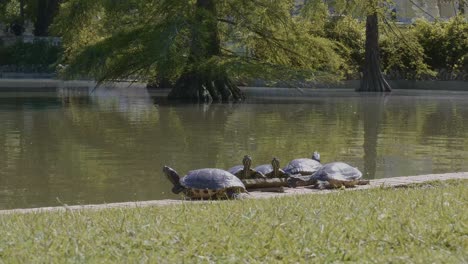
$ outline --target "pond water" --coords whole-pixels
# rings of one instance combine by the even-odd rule
[[[346,90],[311,90],[299,95],[291,90],[272,90],[252,89],[247,92],[252,96],[275,94],[275,91],[283,91],[282,97],[272,96],[262,99],[253,99],[241,104],[184,105],[167,103],[162,97],[150,94],[144,89],[122,89],[100,88],[92,94],[69,91],[54,93],[0,93],[0,209],[81,204],[163,199],[180,197],[170,193],[171,185],[160,170],[165,163],[183,174],[191,169],[207,167],[227,168],[240,163],[244,154],[252,155],[254,164],[269,163],[275,155],[284,165],[293,158],[310,157],[314,150],[320,151],[323,162],[343,161],[358,167],[368,179],[445,172],[468,171],[468,92],[432,91],[409,91],[397,90],[390,95],[362,95]]]

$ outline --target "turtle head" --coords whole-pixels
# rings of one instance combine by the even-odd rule
[[[314,151],[314,153],[312,155],[312,159],[317,161],[320,162],[320,153],[316,151]]]
[[[183,191],[184,187],[180,184],[180,177],[177,172],[173,169],[167,166],[163,166],[163,171],[166,176],[169,180],[174,186],[172,189],[172,192],[176,194],[177,194]]]
[[[242,162],[244,167],[244,170],[246,170],[250,168],[252,163],[252,159],[249,155],[245,155]]]
[[[273,170],[275,171],[279,170],[280,166],[279,160],[275,157],[271,160],[273,161],[271,162]]]

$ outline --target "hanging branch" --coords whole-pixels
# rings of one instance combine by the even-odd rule
[[[427,15],[431,17],[431,18],[435,20],[436,18],[429,13],[420,6],[413,1],[414,0],[409,0],[410,2],[411,3],[426,14]]]
[[[383,20],[384,22],[388,27],[393,34],[398,38],[403,41],[404,44],[409,48],[414,51],[415,51],[413,46],[410,45],[406,39],[403,34],[399,29],[400,28],[396,27],[395,27],[397,31],[398,29],[399,34],[396,32],[395,31],[392,24],[384,17]]]

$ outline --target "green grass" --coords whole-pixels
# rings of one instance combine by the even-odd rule
[[[391,263],[467,263],[468,259],[468,181],[432,182],[410,188],[385,188],[348,192],[344,191],[325,195],[307,195],[260,200],[225,201],[202,203],[189,203],[164,207],[119,209],[0,215],[0,263],[65,263],[69,262],[102,263],[134,263],[138,262],[165,263],[320,263],[328,262]]]

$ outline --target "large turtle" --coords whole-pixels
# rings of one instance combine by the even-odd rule
[[[292,160],[283,170],[287,173],[293,175],[297,174],[304,175],[311,175],[317,171],[322,165],[320,162],[320,155],[316,150],[313,154],[311,159],[307,158],[301,158]]]
[[[281,168],[280,170],[280,165],[279,161],[275,156],[272,160],[271,164],[266,164],[255,167],[254,170],[258,172],[263,174],[265,177],[270,178],[285,178],[289,177],[289,174],[285,173]]]
[[[310,185],[315,185],[320,188],[338,188],[343,186],[346,187],[352,187],[358,185],[368,184],[370,182],[367,180],[361,180],[362,174],[358,169],[347,164],[343,162],[333,162],[324,165],[316,171],[313,175],[309,176],[305,176],[293,177],[288,178],[288,184],[292,187]]]
[[[228,173],[229,172],[241,179],[250,179],[261,178],[265,178],[265,176],[261,173],[251,168],[252,160],[250,156],[249,155],[245,155],[242,161],[242,165],[238,165],[228,169]]]
[[[212,168],[207,168],[189,171],[186,176],[181,178],[175,170],[165,165],[162,170],[174,186],[172,190],[173,193],[178,194],[182,192],[189,198],[197,199],[205,199],[209,198],[213,199],[224,198],[242,198],[242,193],[246,192],[246,188],[239,178],[224,170]]]

